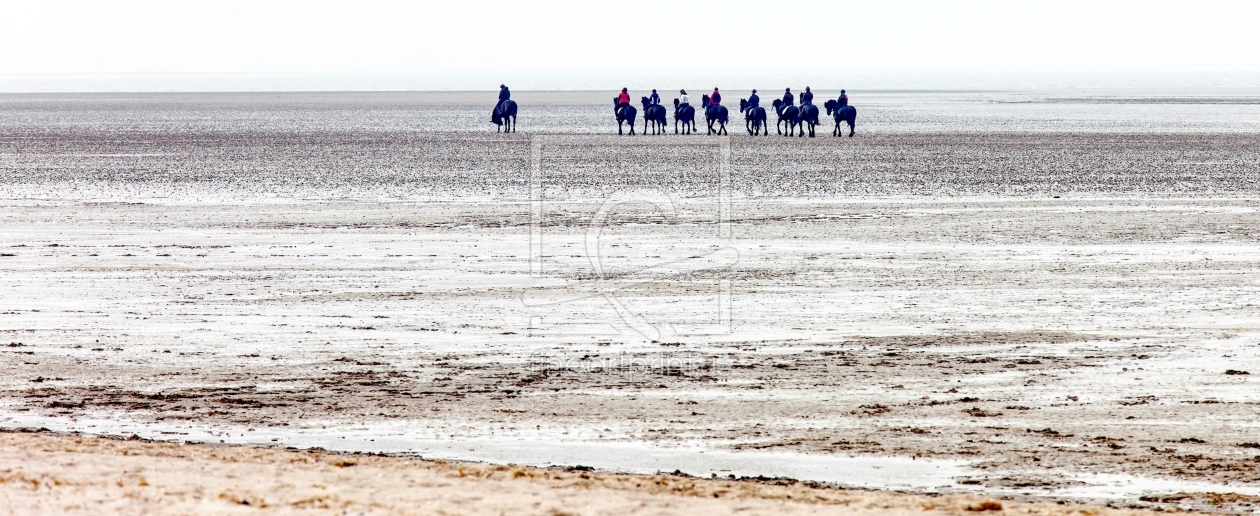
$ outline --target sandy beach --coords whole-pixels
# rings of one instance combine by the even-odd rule
[[[877,92],[864,96],[856,138],[751,138],[733,123],[732,137],[616,136],[605,93],[521,93],[521,103],[536,106],[513,136],[493,133],[481,94],[230,94],[0,95],[0,368],[0,427],[51,429],[55,434],[0,433],[8,450],[0,475],[64,477],[63,485],[2,483],[9,510],[37,506],[50,515],[78,503],[84,512],[232,512],[230,493],[262,497],[278,511],[322,510],[486,514],[523,506],[539,514],[713,513],[962,512],[980,499],[998,499],[1008,512],[1105,511],[1097,506],[1251,514],[1260,487],[1260,186],[1260,96],[1210,97],[1080,94]],[[659,478],[671,487],[694,481],[703,497],[669,488],[622,487]],[[730,477],[794,477],[791,486],[731,481]],[[205,443],[190,445],[92,439],[133,434],[149,440]],[[373,488],[371,474],[417,489]],[[292,475],[291,487],[248,487]],[[141,487],[132,468],[155,468]],[[842,490],[835,487],[906,491],[914,495]],[[675,470],[693,477],[650,476]],[[64,475],[50,465],[74,462]],[[492,503],[474,497],[505,492]]]
[[[1151,514],[1155,512],[1057,504],[1005,502],[974,495],[931,496],[871,491],[854,491],[785,479],[751,479],[739,481],[694,478],[681,475],[622,475],[595,473],[573,468],[538,469],[508,465],[463,464],[388,457],[338,454],[316,449],[300,451],[160,443],[3,432],[0,436],[0,508],[10,514],[446,514],[605,515],[648,514],[980,514],[1113,516]],[[1180,493],[1171,497],[1184,507],[1238,507],[1247,497]]]

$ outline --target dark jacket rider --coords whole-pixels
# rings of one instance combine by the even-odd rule
[[[505,102],[510,99],[510,92],[509,88],[505,85],[501,84],[498,98],[498,102],[496,106],[496,112],[501,112],[500,110]]]
[[[848,102],[849,100],[845,91],[842,88],[840,96],[838,100],[838,107],[842,108],[848,106]]]
[[[653,89],[651,95],[649,96],[649,100],[651,105],[660,105],[660,98],[656,90],[657,89]]]
[[[813,95],[808,85],[800,96],[800,102],[802,106],[809,104],[812,104]]]
[[[794,106],[794,97],[791,92],[790,88],[786,88],[785,93],[782,100],[784,106]]]
[[[759,97],[757,94],[757,90],[754,89],[748,99],[748,104],[750,109],[759,107]]]

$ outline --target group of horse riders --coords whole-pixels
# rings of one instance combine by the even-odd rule
[[[631,98],[627,88],[622,88],[618,98],[618,109],[628,106]],[[782,101],[783,106],[795,106],[795,98],[790,88],[786,88]],[[801,105],[812,104],[813,94],[808,85],[800,96]],[[718,87],[715,87],[709,97],[709,104],[721,105],[721,94]],[[756,89],[752,89],[750,96],[747,100],[750,108],[759,107],[759,97]],[[689,96],[684,88],[679,93],[679,106],[689,106]],[[660,98],[655,88],[648,98],[650,105],[660,105]],[[838,107],[844,107],[848,105],[848,99],[846,91],[842,89],[838,101]],[[504,99],[501,91],[500,102]],[[505,93],[507,87],[502,87]]]
[[[505,85],[501,85],[498,100],[495,111],[500,112],[504,103],[510,99],[510,89]],[[618,109],[629,105],[631,98],[627,88],[622,88],[618,98]],[[812,104],[813,94],[808,85],[800,95],[800,105]],[[795,98],[790,88],[786,88],[782,100],[782,106],[795,106]],[[710,104],[720,105],[722,97],[718,87],[714,88],[708,99]],[[750,96],[747,100],[750,108],[758,108],[760,99],[757,93],[757,89],[753,89]],[[679,93],[679,106],[690,106],[687,91],[683,88]],[[648,97],[649,105],[660,105],[660,96],[655,88]],[[838,107],[842,108],[849,105],[846,91],[842,89],[838,101]]]
[[[515,105],[510,101],[511,93],[507,86],[501,84],[498,100],[494,112],[493,122],[500,123],[500,116],[510,117],[514,131]],[[617,98],[616,111],[620,120],[623,109],[630,106],[631,98],[627,88],[622,88]],[[846,91],[842,89],[834,107],[837,118],[837,132],[841,115],[840,110],[850,105]],[[796,99],[790,88],[786,88],[778,108],[783,109],[796,105]],[[683,89],[679,91],[679,98],[675,100],[675,111],[690,106],[687,90]],[[808,85],[799,97],[801,107],[813,104],[813,95]],[[717,86],[707,98],[708,105],[721,106],[722,96]],[[760,99],[757,93],[757,89],[753,89],[747,101],[747,110],[759,108]],[[660,106],[660,96],[654,88],[650,95],[645,98],[645,106]],[[850,127],[850,136],[852,136],[852,113],[848,120]],[[827,101],[829,112],[833,109],[831,101]],[[810,125],[810,136],[813,137],[813,126]],[[725,115],[723,109],[722,122],[725,125]]]

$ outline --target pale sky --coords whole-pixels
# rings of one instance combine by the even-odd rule
[[[185,73],[288,73],[600,70],[813,70],[901,71],[987,69],[1223,69],[1260,70],[1260,1],[874,1],[637,1],[633,2],[452,0],[407,2],[359,0],[352,2],[280,1],[157,1],[7,0],[0,4],[0,74],[54,74],[164,72]]]

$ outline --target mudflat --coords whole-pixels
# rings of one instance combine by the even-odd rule
[[[601,458],[619,446],[733,457],[722,463],[680,459],[665,469],[702,476],[783,476],[756,470],[759,457],[911,459],[953,468],[948,476],[891,477],[865,486],[1177,509],[1180,491],[1240,494],[1201,508],[1245,513],[1260,490],[1260,318],[1260,133],[1246,117],[1260,106],[1250,103],[1084,98],[887,93],[860,107],[858,138],[812,138],[606,135],[612,113],[592,95],[546,96],[514,136],[491,133],[471,94],[391,95],[6,96],[0,131],[0,354],[3,425],[162,439],[276,445],[507,462],[651,472],[647,465]],[[851,485],[841,473],[810,479]]]

